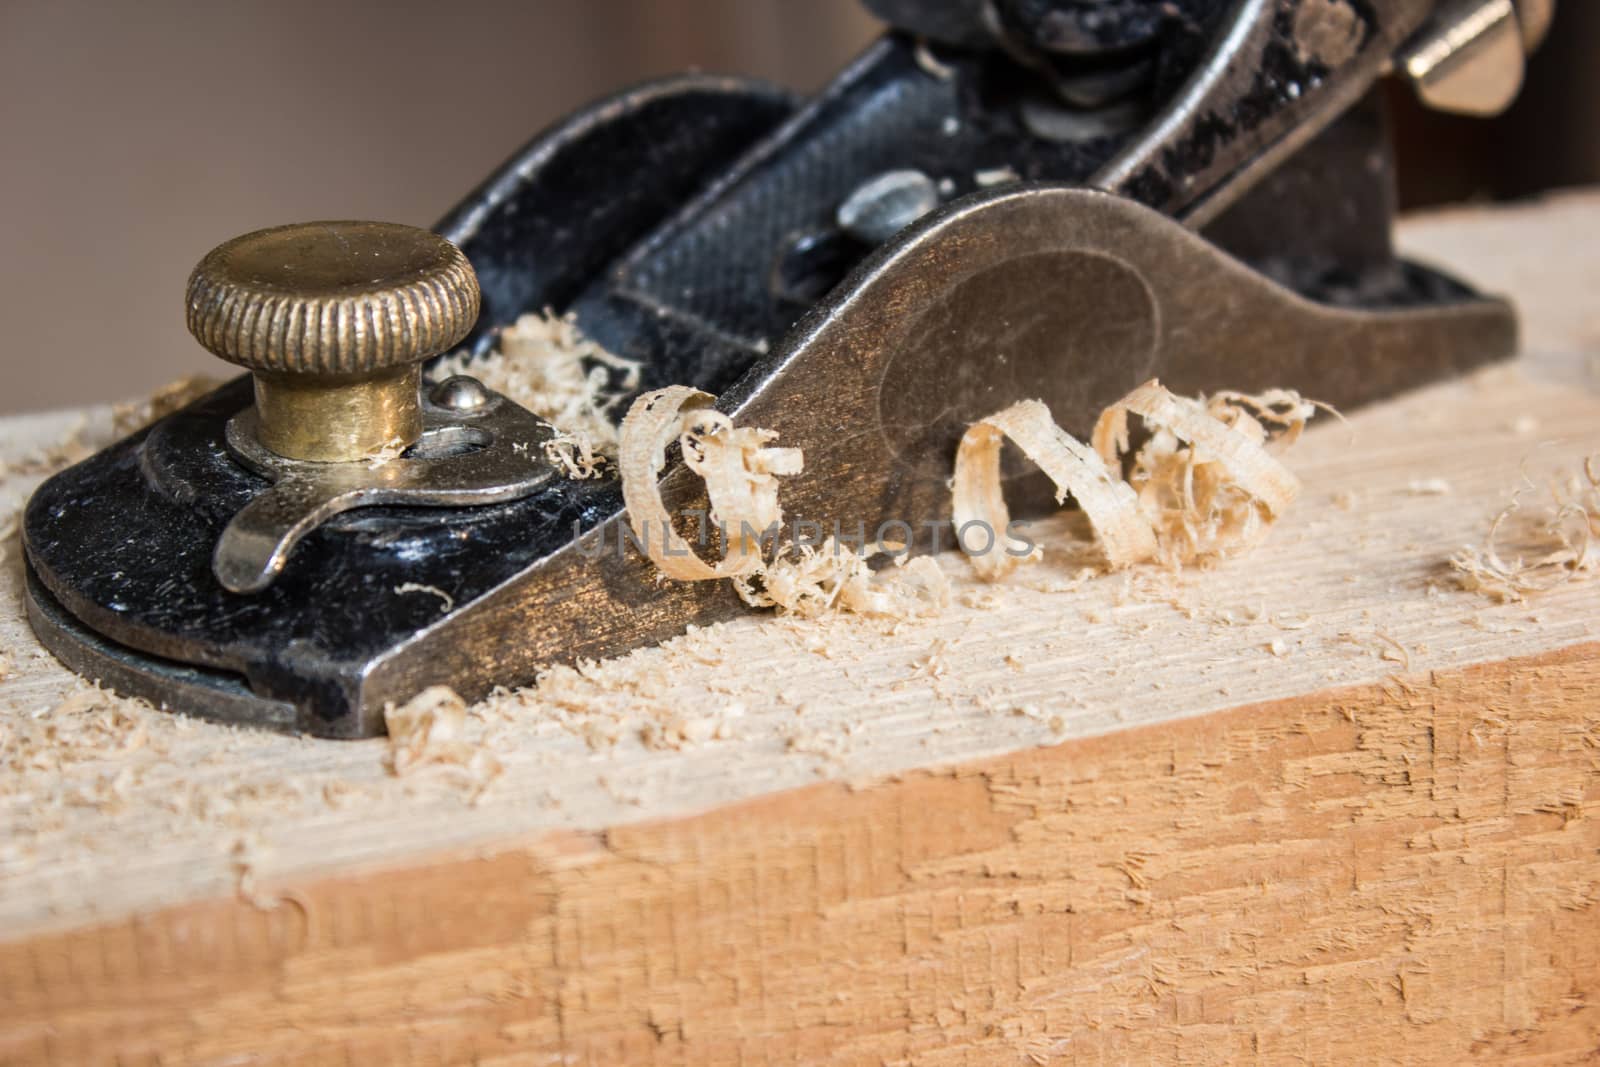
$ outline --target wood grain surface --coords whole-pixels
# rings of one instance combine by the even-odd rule
[[[1600,197],[1574,196],[1539,205],[1420,221],[1405,241],[1524,303],[1529,354],[1515,364],[1314,428],[1285,458],[1307,489],[1259,551],[1205,573],[1079,578],[1048,560],[989,590],[948,557],[957,604],[941,619],[893,626],[847,619],[805,623],[753,616],[474,708],[464,743],[482,759],[394,776],[382,742],[330,743],[239,732],[149,710],[87,690],[37,649],[18,614],[14,541],[0,591],[0,1063],[861,1063],[1588,1062],[1600,1055],[1600,833],[1588,811],[1600,794],[1600,585],[1573,583],[1525,603],[1496,603],[1457,586],[1446,563],[1528,482],[1539,492],[1600,448],[1599,324],[1586,301],[1600,251]],[[68,420],[8,421],[0,455],[15,462],[66,433]],[[0,501],[17,499],[36,479],[24,472],[0,486]]]

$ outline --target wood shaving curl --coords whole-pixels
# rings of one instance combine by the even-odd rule
[[[975,523],[993,535],[987,551],[968,555],[979,576],[996,581],[1025,559],[1038,558],[1038,551],[1030,552],[1010,533],[1010,518],[1001,487],[1000,462],[1002,438],[1008,438],[1055,482],[1058,504],[1071,494],[1091,521],[1110,565],[1117,568],[1151,557],[1157,548],[1149,525],[1139,520],[1135,492],[1117,477],[1100,456],[1059,428],[1042,401],[1021,401],[970,426],[958,447],[952,484],[953,520],[959,541],[970,550],[968,532]]]
[[[762,535],[780,527],[784,516],[778,501],[778,477],[797,475],[803,468],[803,455],[800,449],[768,447],[778,437],[775,431],[756,428],[735,428],[730,418],[720,412],[707,408],[689,413],[679,440],[686,466],[705,482],[710,503],[709,518],[721,529],[725,529],[730,553],[759,558]]]
[[[1043,403],[1025,400],[973,425],[963,438],[957,455],[953,513],[959,541],[971,552],[961,531],[971,522],[987,523],[997,538],[1010,521],[1001,490],[999,470],[1001,437],[1008,437],[1057,484],[1059,502],[1071,494],[1085,514],[1110,567],[1119,568],[1154,559],[1172,568],[1204,563],[1254,546],[1299,493],[1299,481],[1265,449],[1269,442],[1292,443],[1319,406],[1286,389],[1253,395],[1227,391],[1199,399],[1178,398],[1152,379],[1103,411],[1092,433],[1092,450],[1057,427]],[[994,581],[1029,556],[1014,550],[1007,532],[1004,550],[969,555],[978,575]],[[1128,414],[1140,415],[1151,437],[1132,455],[1125,481],[1117,476],[1130,449]]]
[[[451,768],[464,772],[476,787],[479,796],[503,770],[502,762],[486,747],[466,738],[467,707],[463,699],[447,686],[431,686],[401,705],[386,707],[384,714],[389,746],[385,763],[391,773],[398,777],[426,768]]]
[[[804,457],[799,449],[771,447],[776,433],[760,428],[735,428],[730,419],[710,406],[713,397],[688,387],[674,386],[640,396],[623,421],[619,459],[625,503],[636,539],[657,568],[669,578],[692,581],[731,578],[740,597],[753,607],[773,607],[803,617],[816,617],[836,610],[901,619],[939,613],[949,605],[949,583],[939,565],[929,557],[906,561],[901,553],[894,553],[896,566],[874,574],[868,561],[888,548],[876,545],[849,551],[832,537],[821,544],[777,544],[784,516],[778,499],[779,477],[801,473]],[[724,559],[714,566],[704,563],[673,529],[657,484],[668,446],[676,438],[687,467],[705,481],[710,519],[720,531],[725,548]],[[765,552],[769,537],[774,550],[770,561]]]
[[[440,600],[440,614],[447,614],[454,610],[455,602],[454,597],[449,593],[435,585],[407,581],[395,586],[393,591],[397,594],[424,593],[436,597]]]
[[[1170,567],[1206,561],[1255,546],[1300,492],[1299,481],[1263,447],[1272,435],[1292,443],[1316,409],[1289,391],[1277,390],[1258,397],[1229,392],[1198,400],[1176,397],[1152,379],[1103,412],[1092,435],[1095,449],[1109,464],[1116,465],[1128,448],[1128,413],[1140,414],[1153,432],[1150,441],[1135,454],[1128,481],[1138,493],[1141,509],[1154,524],[1159,560]]]
[[[569,479],[584,480],[603,477],[609,462],[608,457],[599,451],[588,437],[580,436],[559,429],[542,447],[547,461],[558,467]]]
[[[1521,498],[1527,487],[1519,488],[1508,505],[1495,516],[1481,547],[1463,547],[1448,562],[1461,586],[1501,602],[1516,602],[1574,581],[1590,578],[1600,572],[1600,454],[1584,461],[1581,478],[1573,476],[1566,487],[1553,489],[1551,504],[1533,515],[1521,512]]]
[[[714,398],[690,387],[673,386],[640,395],[622,422],[618,464],[630,524],[645,554],[670,579],[697,581],[751,574],[763,566],[762,545],[769,532],[782,525],[777,477],[799,473],[804,461],[799,449],[767,447],[777,434],[767,430],[734,428],[730,419],[710,406]],[[666,449],[675,440],[680,444],[686,465],[705,481],[712,521],[724,532],[724,558],[714,567],[703,562],[674,528],[660,494],[658,479],[666,461]]]

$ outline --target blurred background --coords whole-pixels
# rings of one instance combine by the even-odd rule
[[[136,397],[181,374],[228,370],[190,341],[182,323],[182,293],[190,268],[210,248],[228,237],[269,224],[320,218],[363,217],[429,225],[542,126],[594,97],[648,77],[689,68],[745,73],[803,89],[815,89],[878,31],[855,0],[555,0],[353,3],[294,0],[128,4],[0,0],[0,310],[8,342],[0,388],[0,414]],[[1600,58],[1600,2],[1564,0],[1518,104],[1500,120],[1477,122],[1421,111],[1404,92],[1395,93],[1402,199],[1410,207],[1516,197],[1600,179],[1600,97],[1592,75]]]

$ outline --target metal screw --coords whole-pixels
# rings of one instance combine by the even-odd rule
[[[475,378],[464,375],[455,375],[438,382],[431,391],[430,398],[435,405],[456,412],[470,412],[482,408],[490,399],[487,389]]]
[[[836,223],[842,230],[861,241],[873,245],[880,244],[938,206],[940,202],[937,186],[928,175],[914,168],[884,172],[859,185],[839,206],[836,212]]]

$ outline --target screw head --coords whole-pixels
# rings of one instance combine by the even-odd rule
[[[438,234],[413,227],[373,222],[316,222],[259,230],[224,243],[204,257],[190,276],[186,300],[187,324],[194,337],[213,354],[253,371],[258,442],[281,457],[311,462],[351,462],[416,443],[422,432],[421,361],[455,346],[470,330],[479,312],[480,296],[475,274],[461,251]]]
[[[940,197],[936,184],[928,175],[919,170],[905,169],[884,172],[860,184],[836,209],[836,224],[843,230],[864,243],[875,245],[883,242],[940,205]]]
[[[463,375],[455,375],[438,382],[431,391],[430,398],[435,405],[456,412],[471,412],[483,408],[490,399],[487,389],[474,377]]]
[[[186,302],[187,326],[202,346],[221,358],[256,371],[285,375],[360,376],[417,362],[453,347],[470,329],[478,316],[480,297],[476,276],[461,250],[437,234],[414,227],[377,222],[337,221],[289,225],[253,232],[223,243],[204,257],[189,278]]]

